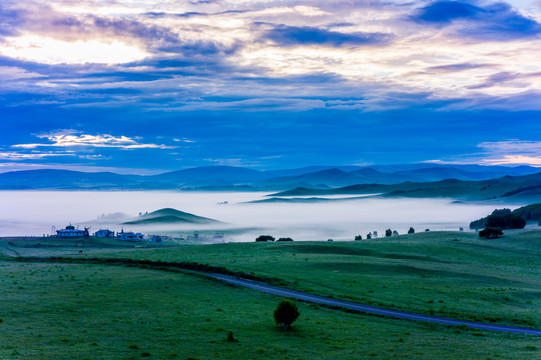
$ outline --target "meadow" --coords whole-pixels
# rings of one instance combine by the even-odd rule
[[[481,331],[351,313],[299,302],[301,316],[287,333],[273,323],[272,312],[281,298],[224,284],[188,271],[172,272],[166,267],[158,269],[90,263],[17,262],[5,257],[0,260],[0,339],[0,359],[136,359],[140,358],[217,359],[367,359],[518,359],[541,357],[540,337]],[[271,279],[285,286],[318,294],[400,309],[466,319],[539,328],[541,269],[541,233],[537,231],[515,231],[495,240],[481,240],[474,233],[436,232],[353,242],[234,243],[226,244],[153,248],[110,248],[114,243],[91,247],[31,247],[31,240],[23,247],[8,246],[7,240],[0,240],[2,254],[14,249],[20,255],[47,256],[55,255],[82,260],[92,258],[142,259],[207,264]],[[237,341],[227,340],[230,330]]]

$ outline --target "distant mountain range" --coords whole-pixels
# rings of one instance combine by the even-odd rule
[[[137,175],[122,175],[109,172],[98,172],[94,173],[62,170],[34,170],[0,173],[0,190],[187,190],[277,191],[301,187],[315,189],[335,189],[355,185],[376,184],[380,186],[406,184],[392,188],[373,186],[365,187],[379,193],[383,188],[395,191],[411,191],[416,190],[406,183],[425,183],[434,182],[433,186],[422,186],[424,190],[449,184],[439,182],[453,179],[468,182],[476,182],[510,176],[516,177],[538,173],[541,169],[528,166],[509,167],[499,166],[460,165],[448,166],[429,164],[407,164],[364,167],[352,166],[315,166],[302,168],[270,171],[260,171],[239,167],[217,166],[200,167],[147,176]]]
[[[494,179],[474,181],[467,181],[452,179],[427,182],[405,182],[398,184],[360,184],[330,189],[305,188],[301,187],[269,195],[270,199],[277,201],[282,198],[287,201],[292,197],[298,197],[340,195],[362,195],[373,194],[383,197],[396,197],[427,198],[444,197],[467,201],[476,200],[490,200],[499,199],[505,201],[511,201],[528,202],[541,200],[541,173],[529,174],[531,175],[513,176],[508,175]]]

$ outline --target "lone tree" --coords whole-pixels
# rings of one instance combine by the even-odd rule
[[[415,233],[415,229],[412,227],[410,227],[408,231],[408,234],[414,234]]]
[[[366,238],[370,240],[371,238],[372,240],[372,233],[368,233],[366,237]]]
[[[282,299],[275,310],[273,314],[276,324],[283,324],[285,332],[293,322],[298,318],[300,314],[298,310],[297,306],[293,301],[286,299]]]
[[[385,232],[385,236],[387,237],[391,237],[392,235],[392,231],[391,229],[387,229]]]
[[[269,235],[261,235],[254,241],[259,242],[264,242],[271,241],[275,241],[275,238]]]
[[[356,235],[354,238],[355,242],[356,241],[362,240],[362,235]]]

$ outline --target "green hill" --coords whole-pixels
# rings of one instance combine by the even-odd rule
[[[198,224],[204,224],[219,223],[219,221],[212,219],[195,215],[170,208],[165,208],[146,214],[142,215],[132,220],[122,223],[128,225],[158,224],[171,224],[175,223]]]

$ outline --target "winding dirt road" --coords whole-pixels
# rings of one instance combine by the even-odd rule
[[[258,282],[242,279],[240,279],[225,275],[213,273],[204,273],[208,276],[222,281],[228,283],[275,295],[292,298],[314,303],[340,307],[363,312],[380,315],[388,317],[418,321],[422,321],[446,325],[465,326],[476,329],[494,331],[536,335],[541,335],[541,330],[500,325],[489,324],[459,320],[433,316],[412,313],[375,307],[366,305],[323,297],[277,287]]]

